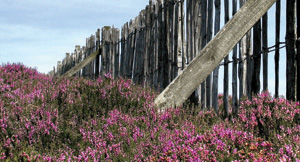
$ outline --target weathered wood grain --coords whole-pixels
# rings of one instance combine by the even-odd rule
[[[218,112],[218,90],[219,72],[219,65],[214,69],[213,73],[213,77],[212,100],[212,107],[214,108],[215,112]],[[215,0],[215,16],[214,33],[215,35],[219,32],[220,28],[221,4],[221,0]]]
[[[168,55],[167,51],[169,50],[170,44],[166,43],[166,41],[170,39],[168,38],[169,34],[169,30],[167,29],[169,20],[169,5],[168,7],[169,1],[164,1],[164,3],[163,4],[161,0],[157,0],[157,8],[156,13],[157,17],[155,26],[156,28],[156,39],[155,46],[156,44],[155,53],[156,69],[155,67],[157,77],[158,77],[157,83],[157,87],[160,91],[166,87],[168,85],[169,81],[170,71],[168,71],[169,68]]]
[[[228,67],[229,61],[228,63],[229,58],[227,55],[224,60],[224,71],[223,88],[223,107],[225,111],[225,116],[228,116],[229,112],[228,110],[229,104],[228,99],[229,91],[228,93],[229,87],[229,65]],[[229,0],[225,0],[224,3],[225,19],[225,23],[228,23],[229,19]]]
[[[246,62],[246,36],[244,36],[239,43],[239,59],[240,57],[239,66],[239,98],[241,98],[246,95],[246,73],[247,69]],[[246,2],[243,0],[239,0],[240,9],[244,4]]]
[[[133,79],[134,83],[141,85],[143,83],[144,67],[144,58],[145,40],[145,32],[144,28],[145,24],[145,18],[144,16],[145,12],[143,11],[141,11],[139,16],[137,20],[138,20],[137,25],[137,31],[136,35],[135,48],[134,66]]]
[[[178,74],[178,45],[179,34],[179,29],[180,24],[178,20],[179,16],[179,5],[178,0],[173,0],[173,32],[174,43],[173,48],[173,66],[172,77],[172,81]]]
[[[286,41],[286,98],[289,100],[295,100],[295,76],[296,72],[295,65],[295,42],[296,38],[295,31],[295,9],[296,5],[295,0],[287,0],[286,3],[286,7],[288,8],[286,11],[286,39],[285,37]]]
[[[297,93],[296,91],[297,97],[297,101],[300,101],[300,23],[299,19],[300,11],[299,13],[300,5],[300,1],[298,0],[297,1]]]
[[[110,66],[111,46],[111,28],[110,26],[106,26],[102,28],[102,43],[101,60],[101,72],[100,72],[102,76],[110,72]]]
[[[99,53],[100,49],[98,49],[98,50],[90,55],[81,62],[74,67],[72,68],[68,71],[61,76],[64,76],[70,77],[72,76],[77,72],[87,65],[96,58],[96,57]]]
[[[100,73],[100,53],[96,56],[95,67],[95,78],[98,78]],[[100,47],[100,42],[101,44],[100,40],[100,36],[101,32],[100,34],[100,29],[97,29],[96,34],[96,49],[97,51]]]
[[[191,24],[190,26],[191,20],[191,3],[190,5],[191,0],[187,0],[186,3],[186,21],[187,19],[186,24],[186,38],[187,36],[186,45],[186,53],[185,51],[186,55],[187,63],[188,65],[190,61],[190,48],[191,40],[190,42],[191,34],[190,28]]]
[[[150,4],[146,6],[145,21],[145,43],[144,60],[144,86],[146,87],[150,87],[150,81],[149,77],[150,69],[149,64],[150,66],[150,52],[149,54],[150,48],[150,18],[151,14],[150,9]]]
[[[133,66],[134,54],[135,48],[136,34],[136,28],[135,19],[132,19],[129,23],[128,30],[127,28],[128,32],[127,44],[127,48],[126,63],[127,64],[125,68],[126,68],[125,74],[126,73],[125,77],[129,79],[132,79],[133,70]]]
[[[185,68],[186,62],[187,61],[186,56],[186,44],[185,35],[186,37],[185,31],[186,27],[185,29],[185,16],[184,12],[185,14],[184,7],[184,0],[181,0],[180,5],[181,17],[178,18],[181,20],[181,38],[182,42],[181,42],[182,58],[182,65],[180,71],[179,70],[178,74],[181,74],[183,69]]]
[[[269,90],[268,89],[268,12],[263,16],[262,21],[262,41],[263,48],[262,46],[263,54],[263,91]]]
[[[183,16],[182,3],[176,0],[175,13],[177,13],[177,18],[175,15],[175,23],[177,26],[177,28],[175,34],[176,34],[175,38],[177,38],[176,47],[177,45],[176,52],[177,68],[177,72],[175,73],[175,77],[182,72],[182,71],[184,67],[183,60],[184,60],[183,47],[183,42],[184,42],[183,38],[184,38],[183,34],[184,32],[183,27],[183,23],[184,19]]]
[[[61,73],[61,61],[58,61],[57,64],[57,71],[56,76],[57,76],[61,75],[62,71]]]
[[[120,51],[119,53],[120,45],[119,40],[120,34],[120,30],[116,28],[111,29],[114,30],[111,32],[115,33],[113,35],[113,45],[112,43],[114,50],[114,60],[113,77],[115,78],[119,77],[120,69]]]
[[[167,79],[166,83],[170,83],[172,79],[173,60],[173,39],[173,9],[172,0],[166,0],[165,7],[167,7],[166,28],[167,26],[167,47],[168,51],[167,58],[166,58],[168,61],[168,69],[166,70],[167,74],[168,74],[166,79]],[[163,89],[166,87],[162,87],[161,85],[161,89]]]
[[[206,46],[207,42],[207,9],[207,0],[202,0],[201,3],[200,7],[201,13],[201,29],[200,33],[201,37],[200,44],[200,48],[201,50]],[[200,93],[201,94],[200,99],[200,104],[202,109],[206,108],[206,98],[205,91],[206,85],[205,80],[201,85],[198,90]],[[195,52],[197,53],[196,56],[198,55],[198,50]]]
[[[207,21],[207,42],[209,42],[212,38],[213,19],[213,1],[211,1],[209,0],[208,3]],[[206,106],[209,110],[212,106],[211,100],[212,88],[211,90],[212,82],[211,75],[209,75],[206,80]]]
[[[233,62],[232,77],[232,104],[233,110],[234,115],[237,115],[238,107],[238,98],[237,87],[238,89],[237,80],[237,67],[238,63],[237,59],[237,45],[233,48],[232,55]],[[237,10],[237,0],[233,0],[232,3],[232,15],[234,16],[236,14]]]
[[[90,38],[86,38],[86,43],[85,58],[87,58],[90,54]],[[89,65],[88,63],[86,67],[84,67],[85,71],[85,76],[83,77],[89,77],[90,73],[90,62]]]
[[[125,73],[126,61],[125,62],[126,58],[126,48],[127,34],[126,25],[125,23],[122,27],[121,34],[121,55],[120,70],[120,75],[121,77],[125,77]]]
[[[221,61],[227,56],[230,51],[237,43],[251,28],[267,11],[275,2],[277,0],[248,0],[246,3],[236,14],[214,38],[211,42],[209,42],[203,50],[199,54],[189,65],[188,67],[184,69],[182,74],[177,77],[155,100],[155,105],[162,109],[175,105],[180,106],[204,80]]]
[[[75,66],[79,63],[80,51],[80,45],[76,45],[75,47],[75,51],[74,51],[76,59],[75,57]],[[75,74],[77,76],[75,77],[80,77],[80,71],[79,71]]]
[[[86,57],[86,48],[84,45],[82,48],[82,59],[83,61]],[[86,77],[86,70],[85,65],[82,69],[82,77]]]
[[[247,65],[246,72],[246,85],[247,91],[246,89],[247,96],[251,101],[252,99],[252,84],[253,68],[254,68],[253,63],[253,58],[252,43],[251,38],[252,40],[252,34],[250,30],[247,34],[246,39],[246,56],[247,62],[246,67]]]
[[[90,50],[89,55],[96,51],[96,44],[95,46],[96,40],[95,35],[91,35],[89,40],[90,42],[89,41],[90,46]],[[94,76],[95,72],[95,60],[94,60],[90,62],[89,67],[89,78],[94,79],[95,75]]]
[[[254,25],[253,32],[253,62],[254,64],[252,82],[252,88],[251,90],[252,94],[258,94],[260,91],[260,81],[261,63],[261,46],[262,42],[261,39],[262,37],[261,32],[262,34],[261,27],[261,19]]]
[[[156,18],[155,14],[156,2],[151,1],[149,2],[150,8],[150,37],[149,54],[149,83],[152,88],[156,87],[155,86],[154,84],[155,68],[155,56],[154,52],[155,42],[156,37],[155,36],[155,16]]]

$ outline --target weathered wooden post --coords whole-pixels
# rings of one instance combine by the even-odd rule
[[[219,72],[219,65],[217,65],[213,72],[213,81],[212,98],[212,107],[214,108],[215,112],[218,112],[218,90]],[[215,35],[219,32],[220,28],[220,24],[221,6],[221,0],[215,0],[215,16],[214,33]]]
[[[191,9],[192,5],[190,4],[191,0],[186,0],[186,38],[187,36],[186,45],[186,50],[185,54],[186,52],[187,65],[190,61],[190,46],[189,46],[191,43],[189,38],[191,38],[191,33],[190,28],[191,24],[190,26],[191,20]]]
[[[179,1],[179,12],[180,14],[178,18],[180,23],[179,30],[180,33],[178,43],[181,46],[178,49],[178,57],[179,57],[181,53],[181,60],[178,58],[178,64],[182,63],[181,64],[181,65],[182,66],[178,65],[179,69],[178,74],[177,76],[181,74],[183,69],[185,68],[186,60],[185,50],[186,46],[185,32],[185,17],[184,4],[184,0],[180,0],[182,1]]]
[[[119,60],[120,56],[119,47],[119,40],[120,30],[116,28],[113,28],[112,30],[113,36],[113,40],[114,56],[114,64],[113,77],[116,78],[119,76],[120,70],[120,64]]]
[[[178,36],[179,32],[178,31],[178,27],[180,24],[178,22],[178,16],[179,12],[178,8],[178,4],[177,0],[172,0],[172,7],[173,17],[172,15],[173,23],[173,27],[172,31],[173,39],[173,46],[172,69],[172,75],[171,79],[172,79],[169,83],[178,75],[178,59],[177,55],[178,45]]]
[[[171,67],[170,63],[172,59],[171,55],[169,52],[169,50],[172,45],[169,40],[171,39],[171,30],[172,30],[170,26],[169,21],[173,21],[173,16],[172,19],[168,13],[172,11],[170,11],[170,1],[164,1],[164,3],[163,3],[159,0],[157,4],[157,8],[156,15],[157,13],[156,28],[157,28],[156,33],[157,31],[155,54],[156,68],[158,72],[158,89],[162,91],[169,83],[171,79]]]
[[[149,86],[150,86],[150,81],[149,77],[150,69],[150,52],[149,54],[150,48],[150,28],[151,30],[150,25],[151,25],[150,22],[151,13],[150,10],[150,4],[146,6],[145,21],[145,28],[146,32],[145,39],[145,45],[144,62],[144,83],[146,87]]]
[[[62,71],[61,67],[62,69],[61,65],[61,61],[58,61],[57,64],[57,71],[56,76],[60,76],[62,74],[61,70]]]
[[[64,72],[65,64],[65,57],[61,62],[61,76]]]
[[[253,68],[253,58],[252,43],[251,38],[252,40],[252,34],[250,30],[247,34],[246,39],[245,46],[247,63],[246,66],[247,66],[245,75],[246,79],[246,92],[248,99],[252,100],[252,84]]]
[[[95,78],[98,78],[100,73],[100,53],[96,56],[95,67]],[[100,34],[100,29],[97,29],[96,34],[96,49],[97,51],[100,47],[100,42],[101,44],[100,40],[100,36],[101,32]]]
[[[172,51],[172,56],[171,58],[172,62],[172,66],[171,75],[169,83],[177,76],[178,68],[177,64],[178,60],[177,57],[178,39],[178,26],[179,24],[177,20],[178,16],[178,2],[176,0],[172,0],[171,2],[172,8],[171,6],[172,15],[170,15],[172,20],[172,28],[171,37],[173,42],[171,47]]]
[[[202,50],[206,45],[207,43],[207,36],[206,38],[207,30],[207,0],[202,0],[201,3],[201,7],[200,5],[201,11],[201,29],[200,33],[201,39],[199,48]],[[205,92],[206,84],[204,80],[201,85],[201,89],[199,86],[199,91],[201,95],[200,101],[201,103],[201,109],[206,108],[206,97]],[[199,55],[198,54],[198,50],[196,50],[194,56],[196,56],[195,54]],[[209,106],[208,109],[210,109]]]
[[[66,53],[66,65],[65,72],[69,70],[70,68],[71,61],[70,58],[70,53]]]
[[[247,82],[246,78],[247,74],[247,40],[248,35],[245,35],[241,40],[239,43],[239,59],[240,57],[239,66],[239,98],[243,98],[242,97],[247,95]],[[240,8],[244,5],[245,1],[246,0],[240,0]],[[250,30],[249,32],[251,32]]]
[[[264,91],[268,90],[268,12],[263,16],[262,21],[262,41],[263,59],[263,91]]]
[[[109,72],[110,62],[110,51],[111,35],[111,28],[110,26],[106,26],[102,28],[102,43],[103,45],[101,51],[102,49],[101,56],[101,75],[103,76]]]
[[[297,101],[300,101],[300,22],[299,18],[300,12],[299,13],[300,5],[300,1],[298,0],[297,1]]]
[[[131,20],[129,23],[129,25],[126,29],[128,33],[128,37],[126,43],[127,44],[126,47],[127,47],[126,50],[125,63],[126,61],[125,72],[125,77],[129,79],[133,78],[132,77],[133,68],[133,64],[135,45],[136,30],[135,27],[135,20]]]
[[[286,11],[286,57],[286,98],[289,100],[295,100],[295,75],[296,71],[295,66],[295,42],[296,38],[295,31],[295,6],[296,8],[295,0],[287,0],[286,3],[287,10]]]
[[[75,66],[75,54],[73,53],[71,53],[70,58],[70,66],[69,70]],[[73,76],[74,76],[74,75],[73,74]]]
[[[79,58],[80,60],[80,46],[78,45],[75,46],[75,52],[74,50],[75,54],[75,58],[76,56],[75,61],[75,65],[76,65],[80,62]],[[80,71],[75,74],[77,75],[75,76],[80,77]]]
[[[53,65],[53,69],[54,70],[50,71],[49,75],[51,76],[55,76],[56,71],[56,67],[54,66]]]
[[[254,25],[253,32],[253,58],[254,64],[252,80],[252,88],[251,90],[252,94],[256,94],[260,92],[260,80],[261,62],[261,37],[262,39],[261,32],[262,34],[261,27],[261,19],[259,19],[257,23]]]
[[[207,21],[207,42],[209,42],[212,38],[213,19],[213,1],[209,0],[208,0],[208,4]],[[211,88],[212,84],[211,75],[209,75],[206,80],[206,106],[210,111],[210,109],[212,106],[211,100],[212,98],[212,90]]]
[[[154,9],[153,14],[153,35],[154,33],[153,42],[153,55],[154,53],[153,62],[153,76],[154,88],[157,89],[158,89],[159,85],[159,74],[158,57],[158,40],[159,36],[158,31],[158,13],[159,7],[161,4],[161,0],[157,1],[154,1],[154,5],[155,5],[153,9]]]
[[[228,108],[229,106],[228,99],[229,91],[228,93],[229,87],[229,69],[228,65],[229,63],[229,59],[228,55],[227,55],[224,60],[224,74],[223,91],[223,107],[225,111],[225,116],[228,116],[229,113]],[[228,23],[229,19],[229,0],[225,0],[224,3],[225,11],[224,9],[225,13],[225,23]]]
[[[65,70],[65,66],[66,60],[65,57],[62,61],[62,66],[61,64],[62,69],[61,67],[62,71],[61,73],[64,74]]]
[[[155,88],[155,80],[154,82],[155,76],[155,41],[156,37],[155,28],[156,30],[155,21],[156,17],[155,13],[156,7],[157,9],[156,1],[152,1],[150,2],[151,10],[151,21],[150,25],[151,29],[150,36],[150,52],[149,50],[150,56],[150,62],[149,66],[150,70],[150,83],[151,87]]]
[[[275,97],[277,98],[279,95],[279,64],[280,52],[279,48],[280,44],[280,29],[281,13],[281,0],[277,0],[276,5],[276,26],[275,24],[276,29],[275,29],[276,31],[275,36],[276,34],[275,43],[275,61]]]
[[[183,73],[170,83],[168,87],[155,99],[155,105],[163,110],[168,107],[173,106],[180,106],[192,93],[207,77],[223,59],[227,56],[230,51],[238,42],[251,28],[267,11],[275,2],[277,0],[248,0],[246,3],[235,15],[222,29],[205,47],[193,61],[183,71]]]
[[[90,54],[90,43],[89,39],[91,38],[86,38],[86,42],[85,55],[84,59],[88,57]],[[88,65],[84,67],[85,75],[84,77],[89,77],[90,72],[88,71],[90,70],[89,65],[91,64],[88,64]]]
[[[233,48],[232,55],[233,62],[232,79],[232,102],[233,110],[234,115],[237,115],[238,109],[238,100],[237,87],[238,89],[237,82],[237,67],[238,63],[237,59],[237,45]],[[233,8],[232,9],[232,16],[234,16],[236,14],[237,10],[237,0],[233,0],[232,3]]]
[[[83,61],[86,57],[86,48],[84,45],[81,50],[82,52],[82,59]],[[82,72],[82,77],[85,77],[86,75],[86,67],[83,67]]]
[[[144,74],[144,61],[145,43],[145,36],[146,32],[145,27],[145,10],[142,10],[137,18],[138,22],[137,23],[137,31],[135,45],[136,50],[135,51],[134,64],[134,68],[133,81],[138,84],[143,84]]]
[[[83,58],[85,58],[89,57],[90,53],[90,43],[89,39],[91,38],[86,38],[86,44],[85,53],[85,57]],[[85,68],[84,66],[85,70],[85,76],[83,77],[89,77],[90,73],[90,67],[89,69],[90,65],[89,63]]]
[[[114,79],[114,75],[115,61],[115,55],[114,40],[114,24],[111,29],[111,33],[109,34],[111,34],[110,38],[111,36],[110,40],[111,38],[110,42],[109,47],[110,45],[110,50],[109,54],[110,52],[109,61],[110,59],[109,63],[110,61],[109,67],[109,71]]]
[[[173,6],[171,0],[165,0],[163,6],[165,10],[164,11],[164,16],[165,24],[164,24],[166,28],[165,31],[166,35],[166,48],[165,46],[167,52],[166,55],[162,55],[160,52],[160,47],[158,50],[158,54],[159,60],[158,58],[159,63],[163,64],[167,64],[167,66],[162,66],[160,65],[158,66],[160,75],[159,80],[162,84],[160,86],[161,90],[164,89],[164,85],[163,83],[167,84],[171,82],[172,76],[172,64],[173,48],[172,50],[173,44],[173,36],[172,32],[173,28],[173,12],[172,10]],[[159,9],[162,8],[161,3],[159,0]],[[159,38],[162,36],[161,31],[159,31],[160,33],[158,34]],[[159,20],[158,25],[160,25],[160,21]],[[166,62],[163,62],[163,60],[166,60]],[[165,74],[164,76],[164,72],[165,70]]]
[[[91,35],[90,40],[89,38],[90,44],[90,50],[89,55],[90,55],[96,51],[96,44],[95,46],[96,40],[95,35]],[[90,62],[89,66],[90,70],[88,71],[90,71],[90,75],[89,75],[91,79],[94,79],[95,75],[95,60],[94,60]]]
[[[124,40],[125,45],[123,46],[125,47],[124,51],[125,49],[124,53],[121,54],[124,54],[124,70],[123,68],[124,73],[124,77],[127,78],[128,78],[127,74],[128,76],[129,62],[129,48],[131,48],[130,44],[131,40],[132,39],[128,39],[130,38],[129,35],[133,33],[129,33],[129,23],[127,23],[129,22],[125,23],[122,30],[125,38],[125,42]]]
[[[123,25],[121,31],[121,56],[120,71],[120,75],[121,77],[125,77],[125,73],[126,61],[126,57],[127,53],[126,55],[127,49],[126,51],[127,41],[126,43],[127,39],[127,36],[128,34],[126,29],[127,25],[126,25],[127,23]]]

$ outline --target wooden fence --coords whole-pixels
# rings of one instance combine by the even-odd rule
[[[88,62],[86,66],[75,72],[73,76],[93,78],[110,73],[114,78],[121,77],[132,79],[135,83],[161,90],[167,87],[197,55],[221,28],[221,8],[224,8],[224,22],[227,23],[230,19],[246,2],[246,0],[231,0],[233,1],[225,0],[185,0],[150,0],[145,9],[140,12],[139,16],[124,24],[121,31],[113,27],[104,27],[86,40],[86,46],[81,47],[77,46],[72,54],[67,53],[65,58],[61,62],[59,61],[52,74],[59,75],[63,75],[73,67],[79,64],[92,54],[98,51],[96,58],[92,61]],[[296,43],[299,49],[299,41],[295,33],[299,32],[299,20],[296,31],[296,0],[286,0],[286,11],[281,10],[281,1],[277,0],[276,5],[276,33],[268,33],[268,13],[266,13],[240,41],[232,51],[232,60],[227,56],[221,64],[214,70],[192,95],[190,98],[198,100],[202,107],[218,109],[218,94],[220,90],[218,89],[219,77],[219,67],[224,66],[223,90],[224,106],[225,110],[228,111],[229,80],[229,64],[232,64],[232,95],[234,111],[237,111],[239,99],[244,96],[251,98],[253,94],[259,93],[261,89],[268,90],[268,72],[275,73],[275,96],[278,97],[279,81],[279,57],[281,48],[286,48],[286,97],[291,100],[295,100],[300,91],[296,85],[299,81],[296,77],[297,69],[299,74],[300,65],[299,50],[297,52]],[[286,42],[280,42],[280,25],[282,16],[286,16]],[[275,50],[275,55],[274,59],[275,69],[268,69],[268,54]],[[269,35],[275,35],[276,41],[274,46],[268,47]],[[229,9],[229,2],[231,2],[232,9]],[[260,76],[262,72],[263,80],[261,81]],[[300,99],[299,94],[297,99]]]

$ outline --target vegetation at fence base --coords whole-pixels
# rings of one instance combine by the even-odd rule
[[[8,64],[0,67],[0,161],[177,161],[243,161],[247,160],[254,161],[300,161],[300,112],[299,103],[290,102],[284,99],[274,99],[267,92],[253,97],[253,101],[245,100],[241,102],[238,116],[229,120],[220,119],[213,111],[198,111],[182,108],[171,108],[159,113],[153,105],[153,101],[157,93],[135,85],[129,80],[119,79],[113,81],[109,75],[94,81],[78,78],[50,77],[39,73],[35,70],[18,64]],[[222,107],[222,95],[218,106]]]

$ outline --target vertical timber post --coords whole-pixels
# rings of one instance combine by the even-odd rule
[[[191,63],[184,69],[182,74],[178,76],[175,80],[171,82],[167,88],[155,99],[155,105],[163,111],[166,108],[170,106],[180,106],[192,93],[196,89],[198,85],[202,83],[206,78],[215,68],[228,54],[232,49],[238,42],[251,28],[267,11],[277,0],[248,0],[245,4],[236,14],[222,29],[205,47]]]
[[[238,50],[237,49],[237,44],[233,49],[232,56],[233,62],[232,79],[232,103],[233,109],[232,111],[234,115],[237,115],[238,108],[238,104],[237,87],[237,64],[238,66],[237,58],[237,54]],[[233,8],[232,9],[232,16],[234,16],[236,14],[237,10],[237,0],[233,0],[232,3]]]
[[[212,38],[213,19],[213,2],[212,0],[208,0],[208,4],[207,21],[207,42],[209,42]],[[212,107],[211,100],[212,96],[211,98],[212,91],[211,86],[212,84],[211,79],[211,75],[209,75],[206,80],[206,107],[210,110],[211,106]]]
[[[254,64],[252,80],[252,94],[256,94],[259,93],[260,89],[260,80],[261,62],[261,32],[261,19],[259,19],[257,23],[254,25],[253,32],[253,58]]]
[[[219,65],[214,69],[213,74],[213,81],[212,98],[212,106],[214,109],[217,114],[219,109],[218,104],[218,90],[219,72]],[[215,36],[219,31],[220,29],[221,7],[221,0],[215,0],[215,21],[214,32]]]
[[[296,73],[295,64],[295,25],[295,0],[287,0],[286,3],[287,10],[286,11],[286,52],[287,56],[286,69],[286,96],[288,100],[295,100],[295,71]]]
[[[96,57],[95,66],[95,78],[97,79],[99,76],[100,70],[99,72],[100,68],[100,51],[99,53]],[[97,51],[100,47],[100,29],[97,29],[96,34],[96,49]]]
[[[281,0],[277,0],[276,5],[276,26],[275,24],[276,31],[275,36],[276,34],[275,43],[275,75],[275,97],[278,98],[279,94],[279,66],[280,50],[279,51],[280,43],[280,30],[281,12]]]
[[[299,14],[300,4],[300,0],[297,0],[297,15],[296,13],[297,17],[297,101],[300,101],[300,23],[299,16],[300,12]]]
[[[201,11],[201,42],[200,44],[201,50],[206,46],[207,42],[207,0],[201,0],[201,7],[200,5]],[[201,93],[201,100],[200,98],[201,103],[201,107],[202,109],[206,108],[206,98],[205,91],[206,85],[204,81],[201,85],[200,91]],[[195,52],[198,53],[198,51]],[[208,109],[210,109],[209,106]]]
[[[226,118],[229,114],[228,106],[229,107],[228,101],[228,97],[229,81],[229,74],[228,74],[229,72],[228,63],[229,65],[228,60],[228,55],[227,55],[224,60],[224,75],[223,90],[224,88],[223,95],[223,105],[225,113],[225,116]],[[224,2],[225,12],[225,23],[228,23],[229,19],[229,0],[225,0]]]
[[[268,89],[268,12],[263,16],[262,21],[262,38],[263,44],[262,42],[263,48],[262,46],[263,58],[263,91],[267,91]]]

